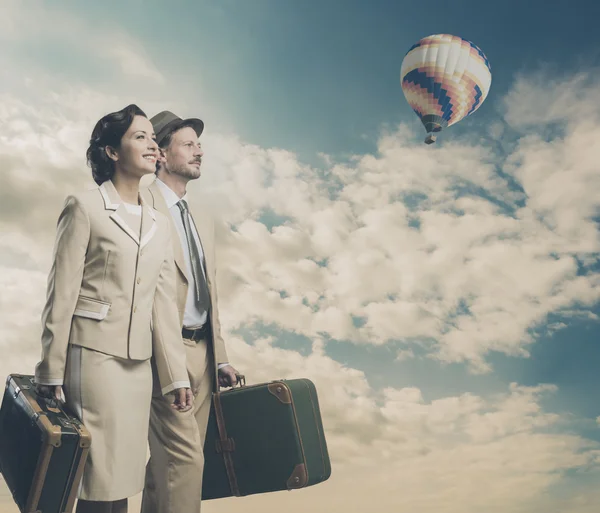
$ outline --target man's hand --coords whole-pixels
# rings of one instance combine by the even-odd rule
[[[35,390],[38,395],[45,398],[55,399],[58,401],[62,401],[62,385],[55,386],[43,385],[39,384],[35,384]]]
[[[179,388],[174,391],[174,400],[171,407],[183,413],[188,411],[192,408],[193,404],[193,396],[192,392],[190,388]]]
[[[236,385],[238,380],[237,376],[238,372],[230,365],[226,365],[218,370],[218,381],[220,387],[232,387]]]

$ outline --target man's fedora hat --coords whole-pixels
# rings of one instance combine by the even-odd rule
[[[181,128],[189,126],[194,129],[198,137],[200,136],[204,128],[204,124],[202,120],[194,118],[183,119],[169,111],[162,111],[151,118],[150,120],[153,126],[155,132],[157,143],[160,145],[162,141],[168,134]]]

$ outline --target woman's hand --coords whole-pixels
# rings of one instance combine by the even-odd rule
[[[179,388],[174,391],[174,400],[171,407],[181,412],[185,412],[189,411],[192,407],[193,403],[193,396],[192,392],[190,388]]]
[[[55,399],[58,401],[62,401],[62,385],[55,386],[43,385],[39,384],[35,384],[36,393],[42,397],[46,398]]]

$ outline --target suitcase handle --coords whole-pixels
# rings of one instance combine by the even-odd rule
[[[39,394],[35,385],[34,379],[30,377],[31,387],[25,385],[24,388],[32,388],[36,396],[44,401],[48,410],[54,413],[64,413],[62,406],[63,402],[58,400],[54,397],[49,397]]]
[[[44,398],[48,410],[53,412],[54,413],[64,412],[61,406],[61,403],[54,398]]]

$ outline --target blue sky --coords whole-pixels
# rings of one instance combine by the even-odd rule
[[[223,100],[237,132],[246,140],[265,146],[279,146],[298,152],[308,159],[318,152],[344,154],[374,150],[374,137],[382,125],[396,125],[399,120],[412,122],[417,130],[420,125],[405,102],[399,84],[399,68],[406,50],[420,38],[433,33],[453,33],[474,41],[483,49],[493,65],[492,93],[476,117],[463,122],[454,132],[496,119],[499,99],[509,90],[516,72],[530,73],[541,66],[549,66],[558,75],[600,65],[596,20],[600,14],[600,5],[592,1],[557,2],[530,1],[480,2],[461,0],[445,2],[329,0],[322,2],[280,2],[275,0],[174,2],[146,1],[89,3],[85,8],[89,17],[110,18],[143,39],[148,50],[161,64],[173,70],[174,76],[192,91],[196,85],[187,77],[198,70],[201,84],[214,99]],[[154,24],[165,19],[161,29]]]
[[[192,189],[192,206],[198,211],[208,205],[233,228],[223,235],[222,307],[233,363],[255,382],[285,376],[310,376],[319,386],[339,480],[287,503],[284,498],[257,498],[256,511],[305,511],[315,496],[348,512],[363,510],[362,491],[335,494],[364,471],[383,502],[377,507],[429,513],[450,497],[459,512],[489,510],[493,502],[504,513],[593,512],[600,446],[582,447],[590,440],[600,441],[598,398],[600,350],[598,257],[600,245],[593,219],[600,207],[595,136],[600,137],[600,37],[596,30],[600,4],[589,1],[521,2],[450,2],[221,0],[212,1],[9,2],[8,19],[16,20],[0,38],[7,50],[1,55],[0,118],[7,136],[0,139],[0,162],[9,182],[1,201],[22,198],[24,173],[34,173],[30,191],[48,212],[12,220],[9,209],[0,212],[0,226],[10,242],[0,244],[0,286],[15,296],[0,297],[0,334],[13,358],[0,367],[35,364],[38,326],[56,215],[67,190],[87,185],[82,156],[93,122],[106,111],[135,100],[150,115],[163,107],[204,118],[205,175]],[[423,146],[424,129],[403,98],[399,74],[404,53],[422,36],[447,32],[471,40],[485,52],[492,65],[492,86],[487,100],[475,114],[442,133],[434,147]],[[401,502],[394,487],[366,467],[380,463],[414,490]],[[498,462],[493,474],[489,484],[478,482],[477,462]],[[567,497],[562,507],[545,502],[550,488]],[[577,280],[571,258],[588,261]],[[348,325],[348,319],[368,319],[366,331]],[[472,312],[458,319],[463,302],[472,300]],[[471,462],[472,476],[457,463],[458,455]],[[488,372],[474,372],[481,359],[491,366]],[[395,359],[404,350],[413,351],[414,358]],[[511,383],[534,388],[508,392]],[[33,341],[23,350],[24,328]],[[506,455],[526,470],[511,469]],[[552,391],[535,389],[544,383],[558,387]],[[443,473],[456,476],[457,483],[446,483]],[[27,269],[17,247],[28,253]],[[453,208],[473,214],[453,217]],[[217,513],[231,505],[209,505]],[[309,260],[325,262],[320,268],[310,267]],[[415,198],[428,198],[419,211]],[[453,445],[471,436],[473,444]],[[555,323],[566,325],[550,334]]]

